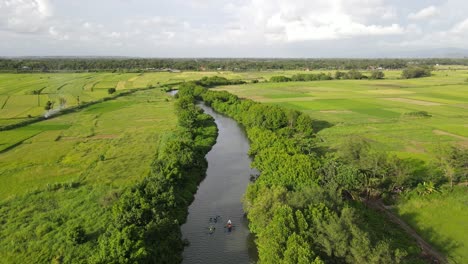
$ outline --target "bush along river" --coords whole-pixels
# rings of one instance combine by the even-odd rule
[[[256,261],[256,251],[254,243],[248,228],[247,219],[244,214],[241,201],[250,179],[250,175],[257,174],[256,170],[250,168],[251,160],[248,155],[249,141],[243,129],[232,119],[217,113],[207,106],[199,104],[206,114],[213,116],[219,131],[217,142],[207,155],[208,167],[205,178],[200,184],[194,200],[190,206],[186,223],[181,227],[183,238],[187,240],[189,244],[183,252],[183,263],[252,263]],[[227,228],[229,219],[232,223],[232,228]]]

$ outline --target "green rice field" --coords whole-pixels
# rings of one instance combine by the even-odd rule
[[[54,108],[58,107],[60,98],[66,99],[65,107],[75,106],[79,103],[89,102],[109,96],[107,90],[110,88],[115,88],[117,92],[133,89],[144,88],[150,85],[154,85],[198,79],[205,75],[214,75],[217,73],[206,73],[188,72],[174,73],[164,72],[162,73],[77,73],[55,74],[0,74],[0,126],[18,123],[27,119],[45,114],[44,108],[48,100],[56,104]]]
[[[328,146],[338,146],[342,140],[351,135],[361,135],[371,140],[377,144],[384,150],[391,151],[401,156],[410,156],[428,160],[435,146],[441,144],[456,144],[468,147],[468,82],[464,81],[468,78],[468,70],[442,70],[434,72],[433,77],[406,80],[398,79],[399,71],[385,72],[387,79],[381,80],[341,80],[308,82],[264,83],[221,87],[216,89],[229,91],[239,96],[270,104],[275,104],[299,110],[310,114],[313,118],[328,122],[330,127],[320,131],[319,135]],[[420,116],[416,113],[426,111],[429,116]]]
[[[139,92],[113,100],[93,105],[83,110],[12,130],[0,132],[0,175],[2,184],[0,186],[0,263],[38,263],[48,262],[52,259],[60,260],[64,263],[72,263],[74,258],[87,259],[86,252],[92,252],[93,243],[78,245],[71,244],[66,235],[74,225],[82,225],[90,236],[97,238],[104,231],[112,216],[111,206],[123,189],[134,184],[144,178],[148,173],[161,141],[176,128],[177,119],[173,109],[173,99],[158,89]]]

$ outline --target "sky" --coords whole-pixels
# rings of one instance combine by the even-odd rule
[[[462,0],[169,0],[0,0],[0,56],[126,56],[149,57],[254,57],[398,57],[415,51],[451,48],[468,49],[468,0]]]

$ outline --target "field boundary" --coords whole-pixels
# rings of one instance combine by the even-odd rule
[[[11,96],[9,95],[7,95],[7,97],[4,102],[1,108],[0,109],[4,109],[4,108],[6,105]]]
[[[368,200],[364,203],[375,210],[385,213],[385,214],[389,220],[399,225],[405,232],[416,240],[422,251],[425,257],[429,258],[432,263],[437,263],[448,264],[448,262],[444,255],[442,254],[426,241],[410,226],[403,220],[394,213],[388,208],[379,200]]]

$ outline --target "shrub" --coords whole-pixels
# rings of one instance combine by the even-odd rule
[[[403,70],[401,77],[404,79],[416,78],[427,77],[431,76],[432,68],[425,66],[412,66]]]
[[[371,75],[370,79],[384,79],[384,75],[385,76],[383,72],[381,71],[373,71]]]
[[[274,76],[270,78],[270,82],[287,82],[291,81],[291,78],[284,76]]]
[[[68,240],[72,242],[74,244],[81,244],[85,242],[86,240],[86,234],[84,229],[83,226],[79,225],[76,225],[69,230],[67,234]]]

